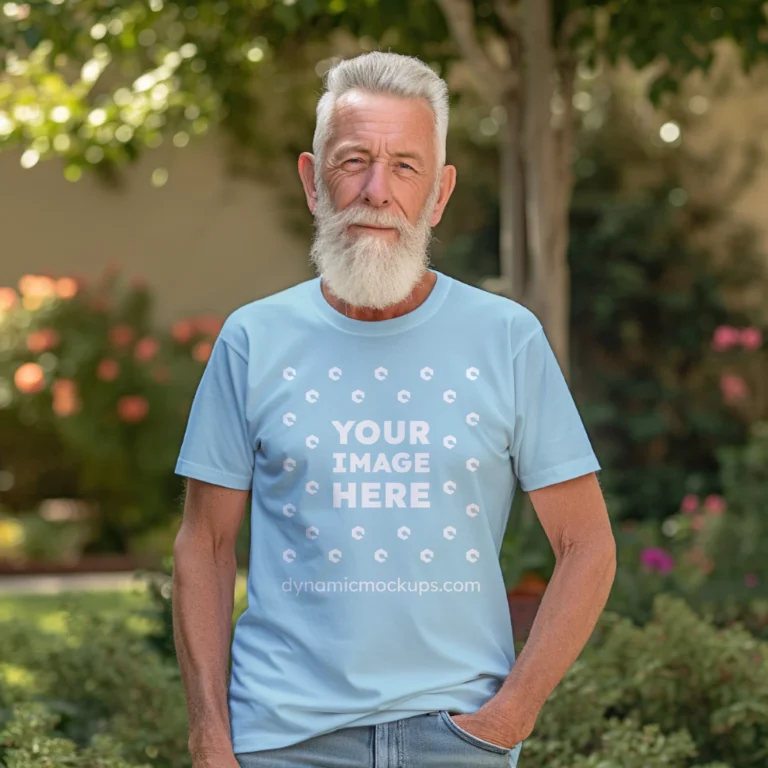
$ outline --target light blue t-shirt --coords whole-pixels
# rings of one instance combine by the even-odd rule
[[[497,692],[515,661],[512,626],[498,556],[516,485],[528,491],[600,470],[576,406],[539,320],[520,304],[433,271],[438,278],[426,301],[409,313],[383,322],[348,319],[325,300],[318,277],[238,308],[227,317],[197,388],[175,473],[235,489],[252,489],[248,606],[234,628],[229,703],[234,753],[283,747],[338,728],[375,724],[443,709],[463,713],[474,712]],[[521,744],[510,753],[510,766],[516,765]]]

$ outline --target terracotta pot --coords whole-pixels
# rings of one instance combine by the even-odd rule
[[[527,639],[547,585],[546,581],[534,574],[525,574],[515,587],[507,591],[508,602],[515,640],[521,640]]]

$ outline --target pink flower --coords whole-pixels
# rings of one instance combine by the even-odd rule
[[[60,379],[53,382],[52,386],[53,398],[53,410],[58,416],[63,417],[70,416],[77,412],[80,408],[76,382],[71,379]]]
[[[14,377],[14,381],[19,391],[26,394],[38,392],[44,389],[45,385],[43,368],[38,364],[29,362],[21,365],[15,372]]]
[[[712,348],[718,351],[723,351],[739,344],[741,338],[739,329],[728,325],[720,325],[715,331],[711,342]]]
[[[641,554],[641,562],[643,566],[649,570],[658,572],[664,574],[668,573],[674,568],[674,560],[670,554],[661,548],[651,547],[643,550]]]
[[[759,581],[758,575],[754,573],[750,573],[745,576],[745,583],[747,587],[752,588],[756,587],[758,585]]]
[[[58,333],[52,329],[42,329],[28,334],[26,338],[26,344],[28,349],[33,353],[38,354],[53,348],[59,343],[60,337]]]
[[[141,361],[149,361],[156,355],[159,349],[159,344],[157,340],[150,335],[139,340],[134,349],[135,358]]]
[[[762,344],[762,333],[757,327],[748,327],[741,330],[740,337],[741,346],[746,349],[751,350],[758,349]]]
[[[186,319],[182,319],[177,321],[173,324],[171,332],[174,339],[178,342],[184,344],[188,343],[193,337],[195,333],[195,328],[191,321]]]
[[[149,404],[146,398],[141,395],[128,395],[120,398],[118,402],[117,409],[119,417],[124,421],[128,423],[137,423],[145,418],[149,410]]]
[[[725,499],[721,496],[716,494],[712,494],[707,496],[704,502],[704,506],[709,513],[713,516],[718,517],[722,515],[727,505]]]
[[[691,514],[697,510],[699,506],[699,496],[692,494],[687,494],[683,499],[681,505],[681,510],[686,514]]]
[[[100,361],[96,372],[98,378],[103,381],[112,381],[116,379],[119,374],[120,368],[118,362],[110,358],[105,358]]]
[[[212,351],[212,344],[207,341],[199,341],[193,349],[192,355],[194,359],[200,362],[207,362]]]
[[[744,399],[748,394],[748,388],[746,383],[743,378],[735,374],[723,374],[720,379],[720,386],[724,401],[728,404],[734,404]]]
[[[110,340],[113,345],[117,347],[122,347],[130,344],[134,337],[134,331],[133,327],[126,323],[121,323],[112,328],[109,335]]]
[[[18,295],[14,289],[10,287],[0,287],[0,311],[8,311],[16,305],[18,301]]]

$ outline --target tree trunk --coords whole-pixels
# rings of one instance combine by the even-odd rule
[[[527,246],[525,206],[525,183],[522,156],[522,106],[518,95],[510,95],[504,105],[506,118],[501,128],[499,145],[500,155],[500,189],[499,202],[500,240],[500,269],[501,281],[505,294],[517,301],[522,301],[525,293]]]
[[[560,171],[561,166],[553,121],[552,106],[555,84],[556,62],[553,44],[551,0],[525,0],[523,26],[526,52],[525,83],[526,96],[524,122],[527,231],[531,270],[526,292],[526,304],[539,317],[566,378],[568,374],[568,313],[569,272],[567,261],[567,209],[563,212],[564,191]]]

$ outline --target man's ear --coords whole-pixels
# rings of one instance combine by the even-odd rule
[[[310,212],[314,215],[317,205],[317,192],[315,184],[315,160],[314,155],[308,152],[302,152],[298,159],[298,169],[304,190],[307,203]]]
[[[434,227],[440,222],[445,208],[455,188],[457,171],[454,165],[446,165],[442,170],[440,186],[440,190],[435,205],[432,217],[430,221],[430,226]]]

